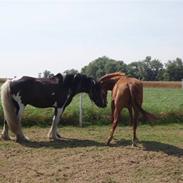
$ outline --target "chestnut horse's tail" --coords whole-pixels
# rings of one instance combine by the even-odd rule
[[[1,98],[2,104],[4,115],[4,117],[8,125],[12,131],[12,133],[13,131],[16,135],[18,130],[19,132],[19,126],[17,125],[19,122],[19,120],[16,114],[16,107],[14,103],[13,102],[10,89],[10,82],[12,81],[8,80],[1,86]]]
[[[136,88],[131,87],[133,86],[129,84],[129,87],[131,98],[132,103],[133,107],[143,115],[144,120],[149,121],[153,121],[158,119],[155,115],[144,110],[141,105],[142,105],[138,98],[140,96],[136,95],[140,92],[142,93],[138,95],[144,96],[143,95],[143,86],[141,85],[139,85],[140,88],[138,89],[137,87],[139,86],[134,87]]]

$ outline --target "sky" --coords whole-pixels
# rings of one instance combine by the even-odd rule
[[[122,60],[127,64],[131,62],[141,60],[148,56],[159,60],[164,63],[169,60],[173,60],[178,57],[183,59],[183,0],[174,0],[170,1],[160,0],[142,0],[140,1],[130,0],[39,0],[0,0],[0,78],[17,76],[18,77],[25,75],[36,76],[47,69],[53,73],[63,72],[68,69],[76,69],[79,71],[90,62],[100,57],[105,56],[118,60]]]

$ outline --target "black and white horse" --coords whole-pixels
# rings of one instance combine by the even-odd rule
[[[8,133],[8,127],[16,136],[16,141],[20,142],[26,140],[21,127],[21,117],[24,109],[26,105],[30,105],[41,108],[54,107],[54,115],[51,127],[48,134],[48,138],[56,140],[61,138],[57,130],[57,126],[63,113],[66,106],[69,105],[75,95],[81,92],[87,93],[92,101],[99,107],[105,107],[107,102],[106,99],[106,92],[103,90],[98,82],[92,78],[85,75],[79,74],[68,74],[64,75],[58,74],[50,78],[36,78],[25,76],[17,80],[8,80],[2,85],[1,90],[1,95],[2,105],[4,113],[4,125],[1,138],[6,140],[10,139]]]

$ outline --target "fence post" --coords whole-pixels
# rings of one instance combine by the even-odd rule
[[[182,80],[182,90],[183,88],[183,78]]]
[[[83,114],[82,101],[82,94],[80,94],[80,105],[79,109],[80,107],[79,120],[79,126],[82,127],[83,123]]]

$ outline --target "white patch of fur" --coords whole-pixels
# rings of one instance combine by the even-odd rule
[[[57,102],[55,100],[55,104],[54,102],[53,107],[57,107]]]
[[[55,92],[51,93],[52,96],[56,95],[55,94]]]
[[[93,78],[92,80],[92,81],[95,86],[96,82]]]
[[[19,92],[15,95],[16,94],[12,95],[12,98],[17,102],[19,106],[18,118],[20,121],[21,117],[21,116],[23,112],[25,107],[23,103],[22,102],[20,94],[20,92]]]
[[[12,97],[18,104],[23,103],[21,101],[20,92],[17,92],[17,94],[13,94]]]

